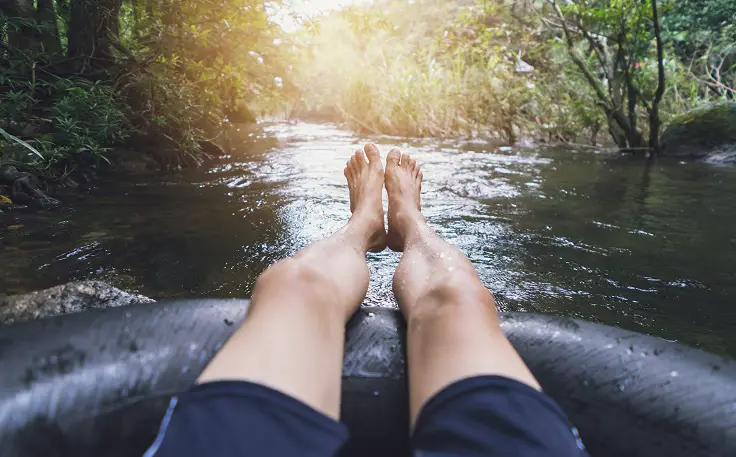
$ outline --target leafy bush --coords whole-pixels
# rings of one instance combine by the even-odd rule
[[[29,92],[21,90],[14,90],[12,89],[4,94],[0,102],[0,122],[5,125],[15,120],[26,119],[32,108],[37,102]]]
[[[97,156],[102,156],[109,146],[121,143],[130,134],[130,126],[126,118],[125,112],[114,91],[100,83],[92,83],[82,80],[64,80],[60,85],[64,95],[54,103],[50,111],[54,130],[54,141],[62,154],[75,154],[88,153]]]
[[[332,112],[352,127],[362,130],[414,136],[447,136],[459,133],[469,135],[500,136],[512,142],[517,131],[525,129],[530,120],[526,109],[535,102],[533,78],[517,74],[518,55],[502,43],[495,43],[490,33],[478,37],[477,9],[468,11],[468,7],[444,3],[416,5],[391,2],[374,6],[355,6],[325,18],[303,39],[308,43],[296,77],[300,84],[305,102],[293,114],[307,116],[317,113]],[[445,31],[443,36],[437,36],[437,29]],[[476,36],[477,40],[467,40],[467,36]]]
[[[0,3],[0,110],[0,127],[42,153],[43,159],[15,140],[3,140],[0,160],[37,168],[70,162],[93,164],[112,147],[118,145],[132,133],[141,134],[140,138],[166,138],[172,164],[191,157],[199,162],[200,141],[220,135],[226,122],[253,122],[249,106],[257,98],[260,110],[268,110],[283,90],[288,65],[284,57],[290,54],[277,44],[280,31],[268,18],[267,4],[260,0],[153,0],[145,2],[123,2],[119,0],[99,0],[92,9],[86,0],[71,0],[67,2],[24,2]]]

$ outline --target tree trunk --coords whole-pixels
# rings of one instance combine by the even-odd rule
[[[130,1],[133,18],[133,35],[137,38],[140,34],[140,26],[141,22],[140,13],[141,6],[140,5],[140,0],[132,0]]]
[[[666,81],[664,63],[664,48],[661,33],[657,4],[657,0],[651,0],[653,17],[654,31],[657,47],[658,71],[658,85],[652,105],[649,113],[650,117],[650,133],[649,146],[655,156],[661,153],[660,137],[659,139],[660,129],[659,105],[663,97],[665,89]]]
[[[623,129],[627,140],[628,148],[633,150],[637,150],[646,149],[647,145],[643,134],[636,128],[632,128],[629,126]]]
[[[631,84],[627,84],[628,115],[631,125],[633,129],[637,129],[637,114],[636,110],[638,99],[638,92]]]
[[[609,113],[607,118],[608,130],[610,135],[619,149],[626,149],[629,145],[626,136],[617,122],[616,123]]]
[[[68,56],[75,59],[75,71],[82,73],[92,70],[109,68],[115,60],[112,50],[112,44],[118,40],[119,28],[119,16],[122,0],[72,0],[70,10],[70,18],[68,32]]]
[[[41,30],[41,35],[40,40],[46,53],[55,54],[60,54],[62,50],[57,21],[57,17],[55,12],[53,0],[37,0],[37,11],[36,16],[38,25]]]
[[[597,146],[597,139],[601,128],[601,124],[599,121],[595,121],[591,128],[591,141],[590,139],[591,146]]]
[[[632,126],[629,118],[625,110],[623,96],[623,79],[625,75],[620,72],[621,68],[623,43],[619,43],[616,59],[612,61],[613,65],[613,74],[609,79],[608,93],[599,79],[592,73],[587,64],[576,52],[573,36],[568,26],[567,20],[555,0],[548,0],[560,20],[560,24],[567,42],[568,54],[596,94],[599,100],[599,104],[607,115],[610,132],[617,145],[623,149],[630,148],[641,148],[646,146],[643,136],[636,127]]]

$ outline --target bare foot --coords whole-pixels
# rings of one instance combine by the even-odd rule
[[[351,211],[353,214],[348,225],[360,233],[365,233],[367,249],[372,252],[379,252],[386,248],[386,234],[384,224],[384,214],[382,202],[382,190],[384,182],[384,177],[379,150],[374,144],[370,143],[365,146],[364,150],[356,150],[353,156],[348,160],[344,173],[348,181]]]
[[[392,149],[387,156],[385,175],[385,183],[388,195],[388,225],[387,244],[390,249],[397,252],[403,252],[407,236],[417,225],[425,221],[420,211],[420,196],[422,180],[422,173],[416,161],[408,154],[403,154],[397,149]]]

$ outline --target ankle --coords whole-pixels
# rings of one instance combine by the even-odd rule
[[[342,232],[344,236],[342,246],[346,246],[351,247],[358,252],[363,253],[377,249],[381,249],[385,248],[386,239],[386,233],[382,218],[368,215],[362,216],[355,214],[343,229]]]
[[[424,224],[426,224],[426,220],[422,214],[420,210],[414,207],[408,207],[406,208],[397,209],[394,214],[396,223],[403,229],[405,228],[407,229]]]
[[[383,226],[383,212],[376,211],[372,208],[364,208],[357,208],[353,213],[350,219],[350,223],[358,224],[367,228],[368,229],[374,229],[378,226]]]
[[[428,226],[424,217],[418,209],[408,209],[404,211],[396,211],[394,220],[395,226],[401,236],[405,248],[420,242],[426,237],[431,235],[431,231]]]

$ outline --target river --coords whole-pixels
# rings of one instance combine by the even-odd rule
[[[358,145],[374,140],[385,154],[393,145],[412,152],[424,169],[423,212],[436,231],[468,255],[503,310],[561,314],[640,331],[723,354],[736,355],[736,168],[660,159],[649,166],[642,160],[614,154],[552,149],[496,149],[483,142],[423,140],[358,135],[331,125],[303,124],[268,124],[242,137],[231,159],[208,168],[158,176],[103,178],[98,189],[56,211],[0,213],[0,293],[21,293],[73,280],[97,279],[159,299],[178,297],[241,297],[249,295],[256,278],[267,266],[339,228],[349,217],[347,186],[342,172],[346,159]],[[372,277],[365,305],[395,306],[390,282],[400,255],[387,251],[367,256]]]

